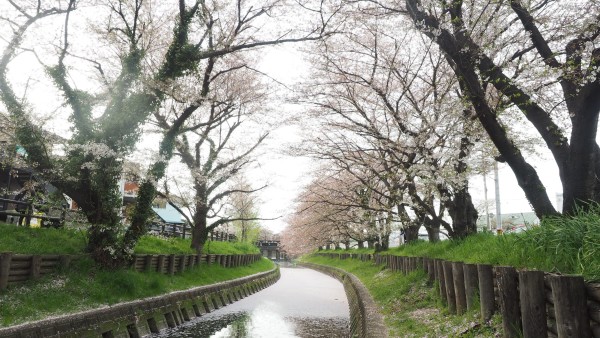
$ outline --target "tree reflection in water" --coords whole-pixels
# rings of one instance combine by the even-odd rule
[[[223,338],[227,337],[244,338],[272,337],[281,338],[295,337],[306,338],[335,338],[348,336],[349,316],[348,305],[342,284],[331,277],[309,269],[299,269],[281,268],[281,279],[274,285],[240,301],[194,320],[174,329],[168,330],[155,337],[173,338],[177,337],[204,338]]]

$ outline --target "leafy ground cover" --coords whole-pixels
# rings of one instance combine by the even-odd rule
[[[157,237],[159,236],[146,235],[141,238],[135,249],[135,253],[144,254],[160,254],[164,253],[185,254],[191,254],[195,252],[190,247],[191,239]],[[204,245],[204,254],[249,254],[260,253],[260,250],[256,246],[249,243],[209,241]]]
[[[85,233],[80,230],[68,229],[40,228],[30,228],[17,226],[13,224],[6,224],[0,223],[0,252],[11,252],[23,254],[79,254],[83,252],[87,241]]]
[[[263,259],[249,266],[234,268],[225,268],[215,264],[211,265],[203,264],[199,267],[172,276],[151,272],[138,273],[128,269],[112,271],[97,269],[88,257],[75,262],[73,266],[66,271],[56,274],[47,276],[37,281],[32,281],[19,286],[10,287],[7,291],[0,292],[0,326],[8,326],[58,315],[98,308],[106,305],[153,296],[233,279],[272,269],[275,265],[267,259]]]
[[[409,245],[405,245],[382,252],[382,254],[387,254],[407,256],[423,256],[470,263],[484,263],[498,265],[509,265],[519,268],[528,268],[567,274],[580,274],[588,281],[600,281],[600,208],[597,204],[586,212],[579,210],[572,216],[550,217],[543,220],[541,226],[533,227],[522,233],[497,236],[491,233],[481,233],[470,236],[462,240],[450,240],[433,243],[421,241]]]
[[[83,254],[87,241],[86,231],[79,229],[30,228],[0,223],[0,252],[11,252],[23,254]],[[142,237],[135,248],[135,253],[142,254],[191,254],[195,252],[190,248],[191,239],[173,238],[158,236],[147,235]],[[205,254],[236,254],[259,253],[259,249],[250,243],[226,242],[209,242],[205,245]]]
[[[356,275],[367,288],[384,315],[386,323],[390,331],[390,337],[495,337],[501,332],[500,318],[494,317],[489,323],[480,323],[478,311],[474,311],[461,315],[450,315],[435,291],[437,286],[428,283],[426,274],[422,271],[416,271],[406,275],[399,272],[393,272],[380,265],[352,259],[339,260],[313,255],[302,257],[302,260],[313,263],[337,267]]]

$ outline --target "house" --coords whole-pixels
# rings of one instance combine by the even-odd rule
[[[184,215],[181,213],[173,206],[162,199],[156,198],[151,209],[157,214],[154,220],[150,225],[149,232],[152,233],[185,238],[191,234],[191,229],[186,223]]]

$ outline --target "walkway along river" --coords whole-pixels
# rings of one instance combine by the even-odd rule
[[[316,271],[304,268],[281,267],[281,279],[273,285],[259,292],[237,302],[196,319],[176,328],[165,331],[152,337],[167,337],[171,338],[180,337],[233,337],[240,338],[275,337],[279,338],[292,337],[347,337],[349,329],[349,308],[343,286],[340,282],[328,276]]]

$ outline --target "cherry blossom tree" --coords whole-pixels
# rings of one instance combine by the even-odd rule
[[[580,1],[567,3],[548,1],[432,1],[406,0],[404,6],[376,4],[386,12],[394,12],[410,18],[417,29],[439,46],[452,66],[465,96],[475,108],[476,116],[501,155],[497,160],[504,161],[510,166],[538,217],[557,214],[536,171],[525,156],[522,148],[511,136],[512,126],[507,125],[503,117],[506,113],[519,114],[536,133],[552,156],[558,168],[563,190],[563,212],[570,213],[578,206],[585,207],[587,201],[600,201],[599,160],[596,138],[600,108],[600,49],[598,45],[600,34],[600,5],[595,1]]]
[[[318,69],[310,96],[316,112],[321,117],[327,133],[317,132],[313,137],[316,141],[310,152],[321,158],[330,160],[359,179],[363,179],[365,171],[377,179],[379,187],[371,185],[372,191],[387,200],[386,204],[396,210],[395,217],[401,223],[409,241],[417,239],[419,227],[424,224],[432,241],[438,240],[441,226],[450,237],[463,237],[476,231],[477,214],[468,191],[468,169],[467,162],[477,130],[471,126],[472,113],[442,55],[427,41],[421,44],[409,43],[414,35],[408,33],[398,38],[387,34],[397,21],[369,20],[369,16],[360,16],[351,32],[326,41],[323,48],[315,54],[314,61]],[[446,213],[451,217],[452,224],[443,219]]]
[[[219,60],[243,51],[281,43],[318,40],[327,35],[328,18],[320,5],[289,6],[279,1],[263,2],[238,0],[234,2],[179,1],[167,4],[151,0],[109,0],[88,3],[84,0],[64,0],[50,3],[35,1],[18,2],[9,1],[1,21],[3,31],[11,32],[5,41],[0,62],[0,99],[11,118],[16,121],[16,139],[27,151],[29,163],[49,181],[74,199],[86,215],[90,224],[88,250],[97,261],[108,267],[121,265],[129,258],[138,239],[146,231],[146,224],[152,215],[151,204],[156,192],[156,182],[162,178],[184,124],[201,107],[210,106],[215,103],[207,99],[211,90],[210,82],[214,67]],[[140,187],[134,212],[127,230],[120,225],[118,183],[123,160],[136,144],[143,124],[152,113],[165,109],[165,103],[176,97],[181,84],[200,75],[209,76],[200,82],[196,97],[187,100],[185,108],[170,122],[160,146],[158,159],[151,167]],[[44,125],[37,125],[27,91],[17,92],[9,79],[11,62],[24,53],[34,53],[38,58],[46,75],[38,74],[40,79],[47,75],[55,90],[62,96],[71,131],[60,156],[53,156],[52,145],[44,140]],[[297,10],[309,11],[316,17],[308,23],[311,27],[280,25],[283,12]],[[34,43],[44,31],[44,22],[58,28],[61,36],[50,36],[50,46],[41,50]],[[96,71],[94,86],[78,86],[87,71],[78,72],[84,63]],[[91,30],[73,29],[70,23],[74,21],[81,27],[90,24]]]
[[[238,175],[233,181],[231,193],[228,197],[226,215],[230,223],[232,223],[239,241],[249,243],[255,243],[259,236],[261,226],[259,222],[258,203],[258,197],[254,193],[258,190],[253,188],[244,175]]]

